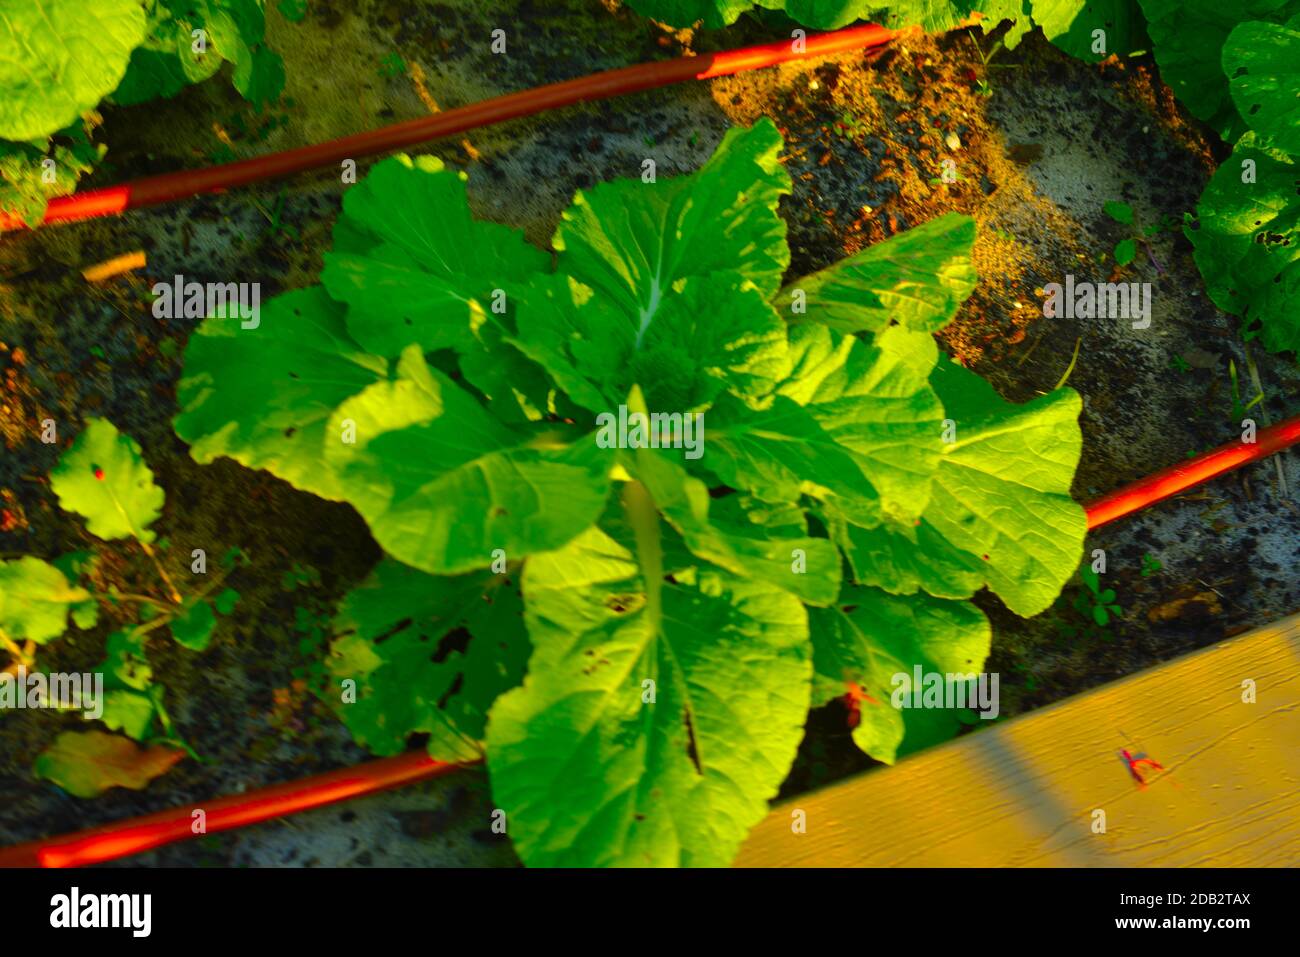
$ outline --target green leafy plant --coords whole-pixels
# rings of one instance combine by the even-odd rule
[[[1129,265],[1135,259],[1139,243],[1144,248],[1150,260],[1159,272],[1164,272],[1155,257],[1150,240],[1162,232],[1179,228],[1179,222],[1171,217],[1164,216],[1159,223],[1143,226],[1138,220],[1131,206],[1119,201],[1107,201],[1103,206],[1104,213],[1115,222],[1131,227],[1132,235],[1120,241],[1114,246],[1113,255],[1116,265],[1121,267]]]
[[[981,61],[981,65],[984,71],[984,77],[974,76],[977,91],[986,98],[993,96],[993,88],[988,76],[989,71],[995,69],[1018,69],[1017,65],[997,64],[991,63],[998,54],[1007,47],[1001,39],[994,42],[986,55],[972,32],[967,34],[975,50]]]
[[[1238,374],[1234,359],[1229,359],[1229,374],[1232,397],[1232,408],[1230,422],[1234,428],[1239,426],[1242,419],[1249,410],[1264,400],[1265,396],[1262,391],[1258,392],[1250,401],[1243,404],[1239,386]]]
[[[1143,553],[1141,560],[1142,563],[1141,572],[1142,577],[1149,577],[1156,574],[1163,568],[1163,564],[1156,558],[1149,553]]]
[[[833,132],[841,138],[849,140],[856,140],[867,133],[869,126],[861,117],[850,111],[845,111],[833,125]]]
[[[1251,0],[1245,4],[1227,5],[1198,0],[1189,3],[1143,0],[1163,77],[1193,113],[1213,126],[1235,149],[1213,175],[1184,229],[1211,298],[1218,307],[1243,317],[1245,339],[1260,338],[1269,350],[1300,352],[1300,321],[1293,306],[1300,291],[1300,266],[1294,250],[1300,245],[1300,178],[1296,157],[1300,149],[1300,116],[1295,105],[1295,64],[1300,56],[1300,0]],[[1206,63],[1220,64],[1222,70],[1206,69]]]
[[[1221,71],[1217,68],[1226,53],[1225,44],[1235,27],[1248,21],[1281,24],[1300,12],[1300,3],[1295,0],[1240,0],[1226,4],[1216,0],[1139,0],[1146,17],[1154,54],[1163,79],[1193,115],[1204,121],[1228,143],[1235,141],[1249,128],[1231,93],[1229,78],[1236,69]]]
[[[390,78],[401,76],[407,72],[407,67],[404,59],[396,51],[389,51],[381,62],[378,72],[381,77]]]
[[[99,764],[133,768],[127,780],[140,782],[145,769],[164,771],[190,749],[176,734],[164,703],[164,687],[154,681],[145,648],[148,635],[167,627],[176,641],[191,650],[203,651],[210,642],[219,614],[231,614],[239,596],[231,587],[210,598],[224,583],[224,575],[217,575],[199,591],[183,597],[162,559],[162,544],[150,527],[161,515],[165,498],[136,443],[105,420],[91,419],[50,474],[50,484],[62,508],[84,518],[88,532],[104,541],[134,540],[154,566],[165,596],[130,593],[103,581],[100,555],[91,551],[74,552],[49,562],[30,556],[0,563],[0,646],[10,654],[11,667],[35,668],[37,648],[65,635],[69,618],[81,631],[95,627],[103,609],[118,627],[106,638],[107,659],[92,671],[105,676],[101,721],[131,741],[98,732],[67,733],[37,761],[36,772],[80,797],[96,793],[95,784],[141,786],[112,778]],[[142,752],[132,741],[147,745]],[[132,754],[139,759],[122,764]]]
[[[381,755],[401,751],[413,734],[427,735],[430,753],[451,761],[486,756],[494,794],[519,854],[530,864],[727,864],[792,765],[808,710],[844,695],[849,682],[888,702],[892,676],[919,666],[945,672],[977,672],[989,651],[990,624],[967,598],[986,584],[1021,616],[1046,609],[1077,565],[1087,522],[1068,492],[1080,451],[1079,396],[1067,389],[1015,406],[970,371],[940,357],[934,337],[975,287],[973,220],[951,213],[782,288],[790,257],[777,201],[791,190],[774,124],[732,130],[698,173],[656,182],[617,180],[577,193],[553,238],[554,260],[509,228],[471,218],[463,177],[431,158],[385,160],[347,192],[319,286],[268,302],[255,331],[218,317],[205,320],[187,345],[175,429],[201,463],[224,455],[356,508],[387,555],[339,607],[330,662],[334,704],[358,741]],[[854,740],[882,761],[956,731],[956,715],[865,706]],[[703,414],[702,443],[691,449],[607,441],[615,421],[674,415],[680,440],[689,415]]]
[[[285,83],[283,60],[265,44],[265,0],[146,0],[149,28],[143,43],[133,49],[128,69],[120,85],[112,92],[111,101],[124,106],[174,96],[189,85],[207,80],[218,72],[224,63],[232,64],[231,81],[241,96],[258,107],[279,97]]]
[[[1112,617],[1117,617],[1123,613],[1121,607],[1115,603],[1116,593],[1112,588],[1102,588],[1099,575],[1086,563],[1080,568],[1080,577],[1086,588],[1075,598],[1074,607],[1080,614],[1091,619],[1097,625],[1104,628],[1108,625]]]
[[[700,21],[707,28],[722,28],[734,22],[744,13],[756,7],[783,11],[792,21],[816,29],[837,29],[862,18],[894,29],[919,25],[928,32],[948,31],[969,22],[977,12],[985,18],[981,25],[988,30],[1009,19],[1013,23],[1001,39],[1006,48],[1013,48],[1034,25],[1040,26],[1049,40],[1075,57],[1095,61],[1114,53],[1127,54],[1145,36],[1143,15],[1134,0],[914,0],[628,0],[628,5],[644,15],[674,27],[689,27]],[[1100,39],[1094,32],[1104,31]]]
[[[0,0],[0,212],[16,215],[29,223],[39,222],[50,199],[72,193],[80,176],[90,171],[102,157],[106,147],[90,143],[90,132],[97,121],[93,112],[102,101],[128,105],[177,94],[186,85],[210,78],[225,61],[233,64],[233,84],[246,99],[258,105],[278,97],[285,81],[282,61],[263,42],[263,0],[94,0]]]

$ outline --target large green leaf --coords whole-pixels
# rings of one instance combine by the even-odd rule
[[[1254,132],[1244,135],[1229,158],[1219,167],[1199,200],[1196,223],[1183,231],[1195,247],[1194,258],[1206,282],[1207,293],[1221,309],[1245,317],[1249,336],[1259,335],[1269,350],[1300,352],[1300,314],[1295,306],[1300,299],[1300,169],[1294,156],[1259,146]]]
[[[369,351],[395,359],[413,341],[430,350],[451,347],[463,350],[473,347],[475,328],[490,320],[493,289],[512,290],[519,281],[550,268],[549,256],[524,241],[523,232],[473,217],[466,199],[466,174],[448,170],[438,158],[399,156],[378,163],[361,182],[349,188],[344,197],[344,212],[338,228],[347,234],[366,236],[371,247],[326,253],[322,281],[332,297],[349,305],[348,330]]]
[[[1300,78],[1300,15],[1283,26],[1256,21],[1239,24],[1228,37],[1223,49],[1222,62],[1224,73],[1229,77],[1232,100],[1245,121],[1258,135],[1260,145],[1300,155]]]
[[[931,476],[939,465],[944,409],[928,380],[939,354],[932,335],[899,326],[886,328],[869,343],[851,336],[840,335],[821,325],[803,324],[791,329],[790,353],[794,372],[778,391],[800,403],[827,434],[853,458],[881,498],[881,511],[898,520],[911,521],[921,514],[929,500]]]
[[[735,272],[680,278],[657,304],[653,321],[642,329],[631,315],[596,301],[605,298],[566,276],[547,277],[524,296],[517,341],[523,352],[538,361],[579,403],[597,413],[618,407],[635,383],[641,386],[650,409],[657,411],[682,411],[707,407],[724,389],[745,398],[765,395],[788,373],[786,326],[757,287]]]
[[[105,539],[132,537],[144,543],[152,543],[156,534],[147,527],[159,517],[164,501],[164,491],[153,481],[153,474],[144,461],[139,444],[104,419],[91,419],[69,449],[61,455],[58,465],[50,472],[50,484],[62,507],[85,518],[89,532]]]
[[[764,528],[746,517],[712,508],[707,486],[664,455],[648,449],[624,458],[629,473],[645,485],[663,517],[677,530],[692,553],[737,575],[773,584],[813,605],[826,605],[834,601],[840,587],[841,563],[837,549],[829,540],[809,537],[804,528],[792,536]]]
[[[6,0],[0,7],[0,138],[21,141],[40,139],[66,126],[94,107],[121,82],[133,49],[144,41],[147,23],[140,0],[17,0]]]
[[[12,561],[0,560],[0,633],[15,642],[30,641],[40,644],[61,636],[67,629],[68,613],[77,605],[90,599],[89,593],[70,582],[58,568],[37,558],[26,556]]]
[[[388,361],[368,354],[349,336],[344,324],[344,308],[330,300],[319,286],[278,296],[261,309],[259,327],[245,330],[236,319],[208,318],[191,337],[185,352],[185,371],[177,389],[181,412],[173,422],[178,436],[191,444],[191,455],[201,463],[226,455],[251,468],[264,468],[298,487],[335,500],[343,496],[325,460],[326,427],[333,413],[344,400],[386,377]]]
[[[810,626],[814,652],[813,706],[821,705],[845,693],[850,682],[870,698],[859,702],[859,720],[853,731],[854,742],[874,759],[893,764],[905,737],[905,728],[934,716],[896,708],[891,698],[900,685],[894,677],[906,674],[910,688],[914,667],[920,665],[924,672],[963,675],[981,673],[992,643],[989,622],[980,610],[967,602],[945,601],[922,595],[900,598],[877,589],[847,586],[834,606],[810,611]],[[948,712],[949,734],[956,730],[956,718]]]
[[[653,516],[648,523],[632,518],[639,528],[637,546],[594,528],[563,549],[531,558],[525,572],[526,617],[535,648],[523,686],[502,696],[493,707],[488,728],[488,764],[495,801],[507,813],[508,831],[523,860],[530,865],[726,866],[747,832],[763,816],[793,760],[810,699],[807,615],[797,599],[771,586],[740,579],[707,565],[664,579]]]
[[[1112,55],[1126,56],[1146,42],[1144,18],[1136,0],[1032,0],[1033,21],[1041,27],[1047,39],[1070,55],[1088,61],[1100,61]]]
[[[1219,69],[1226,39],[1237,23],[1260,19],[1281,24],[1300,9],[1298,0],[1236,0],[1228,4],[1221,0],[1139,0],[1147,19],[1154,52],[1163,79],[1193,115],[1205,121],[1228,142],[1234,142],[1248,127],[1230,98],[1228,77]]]
[[[931,499],[915,527],[895,522],[864,530],[842,516],[828,514],[833,536],[844,548],[859,583],[876,586],[894,594],[914,594],[920,589],[941,598],[963,598],[986,583],[1013,612],[1028,617],[1049,607],[1079,564],[1086,527],[1085,511],[1070,498],[1069,490],[1082,448],[1077,420],[1082,404],[1074,390],[1062,389],[1020,406],[1003,401],[983,379],[944,359],[937,368],[933,382],[948,415],[956,425],[956,441],[944,445],[941,463],[933,481]]]
[[[635,343],[643,343],[679,280],[725,272],[741,273],[766,298],[775,293],[789,261],[785,223],[776,212],[780,197],[792,190],[789,176],[777,158],[784,141],[771,120],[764,118],[749,129],[731,128],[709,161],[696,173],[649,183],[627,179],[608,182],[576,195],[554,236],[553,245],[560,254],[558,267],[616,306],[633,326]]]
[[[488,710],[499,694],[519,684],[531,649],[523,622],[519,589],[503,574],[479,572],[453,577],[433,577],[386,558],[345,598],[335,619],[329,666],[338,692],[344,679],[357,681],[356,701],[339,705],[340,714],[357,742],[382,755],[400,754],[411,734],[427,733],[429,754],[443,761],[462,761],[479,759]]]
[[[793,319],[824,325],[845,332],[878,332],[896,323],[913,330],[935,332],[951,321],[961,303],[972,293],[978,280],[971,257],[977,230],[973,218],[952,212],[874,245],[815,274],[800,279],[781,292],[776,301],[780,309],[789,309],[799,291],[806,296],[807,315]]]
[[[784,395],[777,395],[768,409],[752,410],[735,399],[721,402],[705,416],[708,430],[701,464],[727,486],[748,492],[768,502],[793,502],[803,493],[834,504],[836,508],[865,525],[873,525],[881,518],[880,496],[853,455],[822,428],[809,411]]]
[[[343,495],[366,519],[376,539],[394,558],[430,573],[453,574],[490,565],[495,549],[504,549],[510,560],[561,546],[596,521],[608,496],[611,456],[588,435],[569,445],[545,433],[518,433],[500,422],[445,375],[426,364],[419,346],[412,346],[401,356],[395,380],[376,383],[340,405],[331,420],[325,456]],[[355,428],[355,443],[341,440]]]
[[[731,24],[743,13],[755,6],[756,0],[628,0],[628,6],[646,16],[675,27],[690,27],[700,20],[706,28],[720,28]],[[853,0],[836,0],[842,5]]]

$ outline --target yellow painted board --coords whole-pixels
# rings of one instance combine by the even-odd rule
[[[1300,865],[1300,614],[1026,715],[999,723],[901,761],[896,767],[877,769],[778,806],[751,834],[736,862],[737,866],[843,867],[1096,867],[1283,867]],[[1145,788],[1130,776],[1121,748],[1156,759],[1166,770],[1148,773]],[[806,814],[806,833],[794,833],[795,811]],[[1105,833],[1094,832],[1095,811],[1105,812]],[[1255,703],[1244,701],[1252,681]]]

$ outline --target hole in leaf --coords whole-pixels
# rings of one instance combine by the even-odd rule
[[[444,710],[451,698],[455,696],[462,688],[464,681],[464,673],[457,673],[452,683],[438,701],[437,706],[440,710]]]
[[[372,640],[374,644],[378,645],[394,635],[403,631],[411,625],[414,620],[408,617],[399,621],[383,632],[378,635]]]
[[[468,646],[471,636],[470,631],[462,626],[448,631],[439,641],[438,645],[430,659],[434,664],[439,664],[446,660],[453,651],[464,653]]]

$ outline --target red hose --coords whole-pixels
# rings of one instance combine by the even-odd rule
[[[1266,457],[1300,442],[1300,416],[1295,416],[1259,432],[1254,443],[1234,441],[1134,482],[1110,493],[1088,506],[1088,528],[1092,530],[1242,466]]]
[[[207,833],[230,830],[400,786],[444,774],[461,766],[439,762],[424,753],[410,753],[321,774],[239,795],[233,795],[44,840],[36,841],[0,850],[0,867],[69,867],[91,865],[142,852]],[[194,811],[203,810],[205,817],[205,830],[196,834]]]
[[[376,761],[243,794],[216,799],[201,805],[207,816],[207,834],[232,829],[374,793],[449,772],[462,766],[441,763],[420,752]],[[192,837],[193,807],[186,806],[63,836],[31,842],[0,851],[0,867],[66,867],[101,863]],[[1098,500],[1086,509],[1091,530],[1300,442],[1300,415],[1259,432],[1255,443],[1234,442],[1130,484]]]
[[[884,45],[895,36],[895,32],[873,24],[808,37],[802,50],[795,52],[791,39],[722,53],[686,57],[611,70],[485,100],[433,115],[309,146],[217,166],[150,177],[125,184],[54,199],[48,205],[42,224],[85,220],[231,188],[399,149],[491,124],[581,102],[608,98],[696,79],[701,80],[758,69],[789,61]],[[25,228],[22,219],[13,214],[0,213],[0,231]]]

